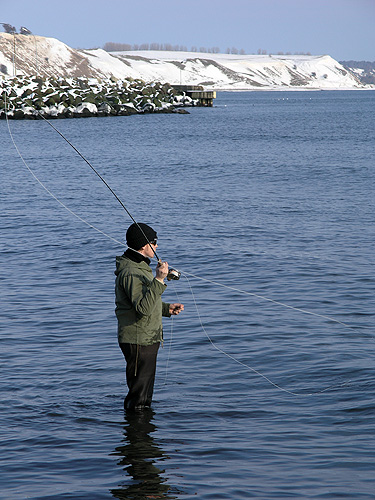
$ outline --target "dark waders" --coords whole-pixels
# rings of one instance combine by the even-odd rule
[[[136,344],[122,343],[119,344],[126,361],[126,379],[129,390],[124,402],[124,406],[125,410],[140,409],[146,407],[150,407],[152,400],[155,376],[157,355],[160,343],[159,342],[154,344],[146,346]]]

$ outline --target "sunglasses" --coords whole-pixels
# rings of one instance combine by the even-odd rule
[[[156,246],[157,244],[157,239],[153,239],[155,240],[149,241],[150,244]]]

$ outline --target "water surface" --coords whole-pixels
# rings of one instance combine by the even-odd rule
[[[67,208],[109,236],[99,233],[66,210],[39,185],[17,155],[4,121],[0,122],[1,164],[1,375],[1,499],[89,500],[114,498],[227,499],[374,499],[374,288],[374,93],[369,91],[344,92],[279,92],[219,93],[214,108],[195,108],[190,115],[152,115],[54,121],[54,125],[90,160],[138,220],[151,224],[159,232],[159,254],[184,273],[182,280],[169,284],[164,300],[184,302],[185,313],[165,323],[165,346],[160,352],[153,409],[137,415],[124,416],[124,362],[117,344],[114,311],[114,257],[123,252],[124,233],[131,220],[102,182],[48,124],[38,121],[10,122],[12,133],[28,167]]]

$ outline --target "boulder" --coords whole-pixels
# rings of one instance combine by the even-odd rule
[[[101,116],[109,116],[112,110],[111,106],[107,103],[103,102],[98,106],[98,115]]]
[[[75,112],[76,113],[84,117],[89,117],[97,115],[98,111],[97,106],[94,104],[90,102],[83,102],[77,106]]]

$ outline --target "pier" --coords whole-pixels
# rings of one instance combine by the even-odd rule
[[[213,107],[213,101],[216,97],[216,91],[205,91],[203,86],[195,85],[173,85],[173,88],[181,92],[183,92],[188,96],[195,100],[199,100],[199,105],[202,106]]]

